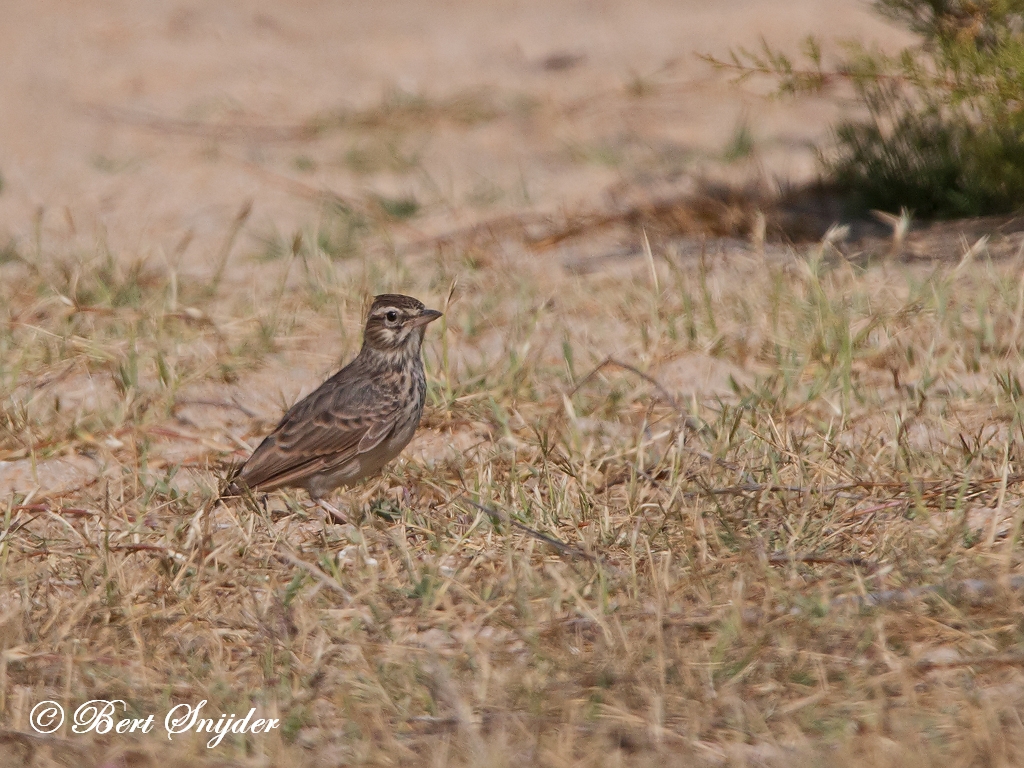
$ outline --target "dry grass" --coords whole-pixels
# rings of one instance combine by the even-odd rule
[[[236,253],[244,268],[180,274],[171,258],[125,266],[98,249],[84,256],[19,245],[0,267],[0,451],[6,488],[0,544],[0,764],[7,765],[749,765],[1011,765],[1024,759],[1020,527],[1022,262],[989,260],[980,248],[963,264],[848,261],[826,243],[798,250],[655,248],[649,258],[606,262],[582,276],[507,244],[465,252],[452,245],[406,257],[333,259],[317,247],[297,243],[274,260]],[[439,307],[458,280],[442,329],[428,334],[429,409],[419,438],[389,473],[340,499],[361,515],[359,526],[323,526],[295,494],[216,504],[219,480],[294,399],[356,348],[364,297],[383,288],[410,292]],[[207,699],[210,712],[268,712],[284,725],[267,736],[231,737],[210,751],[199,737],[150,737],[29,736],[28,710],[43,698],[75,705],[96,698],[126,700],[130,713],[162,715],[173,704]],[[567,544],[553,547],[524,532],[523,525]],[[647,375],[609,364],[588,375],[609,355]],[[497,521],[475,504],[504,512]]]

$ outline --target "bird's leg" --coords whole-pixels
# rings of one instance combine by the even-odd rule
[[[326,519],[333,519],[334,522],[345,525],[350,522],[343,513],[324,499],[319,497],[313,497],[312,499],[316,506],[326,514]]]

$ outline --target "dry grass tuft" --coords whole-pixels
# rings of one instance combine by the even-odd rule
[[[581,275],[507,245],[482,254],[448,245],[403,258],[337,260],[314,244],[296,241],[286,257],[226,270],[186,274],[157,259],[126,265],[101,252],[84,256],[9,248],[0,269],[0,485],[0,664],[0,765],[207,765],[928,765],[954,757],[959,765],[1010,765],[1024,759],[1021,527],[1022,263],[973,251],[969,264],[849,261],[827,242],[795,250],[654,248],[651,260],[605,263]],[[440,306],[456,278],[459,284],[440,331],[428,334],[429,408],[420,437],[387,475],[344,496],[361,524],[324,528],[296,494],[217,504],[219,480],[294,399],[357,347],[362,301],[371,292],[397,288]],[[32,735],[26,719],[34,702],[117,698],[136,716],[206,699],[211,712],[258,711],[283,722],[272,735],[228,738],[213,751],[199,737],[130,736]]]

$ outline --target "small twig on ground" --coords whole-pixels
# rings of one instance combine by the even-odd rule
[[[661,618],[661,625],[663,629],[676,628],[684,628],[705,631],[713,627],[727,615],[726,610],[711,614],[707,613],[664,613]],[[569,618],[552,620],[551,624],[557,624],[572,629],[586,629],[599,626],[593,618],[586,616],[574,616]],[[632,613],[625,611],[616,611],[615,616],[622,620],[644,618],[648,618],[649,614]]]
[[[494,520],[504,523],[524,532],[528,535],[551,546],[564,556],[582,558],[595,564],[617,572],[615,568],[607,564],[600,558],[579,548],[560,541],[548,535],[535,530],[519,522],[508,513],[503,510],[492,508],[475,501],[462,493],[459,497]]]
[[[768,483],[744,483],[735,485],[722,487],[709,487],[683,492],[682,496],[689,497],[729,495],[741,495],[747,493],[759,493],[779,491],[806,494],[823,494],[839,492],[866,487],[864,483],[856,483],[838,484],[819,487]]]
[[[809,554],[790,554],[782,552],[776,552],[768,556],[768,563],[779,564],[795,562],[815,564],[832,564],[876,569],[879,565],[873,561],[857,557],[833,557],[825,555]]]

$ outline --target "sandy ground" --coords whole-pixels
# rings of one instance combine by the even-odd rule
[[[268,232],[287,233],[316,219],[318,204],[302,191],[322,188],[345,195],[415,196],[421,213],[398,237],[435,233],[507,210],[556,210],[591,204],[617,185],[709,174],[802,180],[815,172],[811,143],[825,135],[830,121],[845,107],[836,96],[774,102],[760,97],[757,84],[736,88],[695,56],[698,51],[724,55],[731,46],[757,46],[760,36],[793,53],[811,32],[828,41],[851,37],[895,47],[906,39],[856,0],[766,0],[602,2],[578,1],[340,3],[336,2],[66,3],[53,0],[6,0],[0,32],[0,237],[31,244],[41,232],[46,246],[67,243],[88,250],[101,240],[118,256],[136,258],[171,253],[188,233],[193,238],[183,258],[196,266],[208,261],[244,200],[254,201],[242,241],[251,251]],[[345,111],[364,115],[410,97],[439,106],[434,118],[328,127],[312,138],[288,132]],[[445,107],[453,98],[490,106],[492,113],[480,120],[445,119]],[[755,142],[752,155],[731,165],[722,154],[742,124]]]

